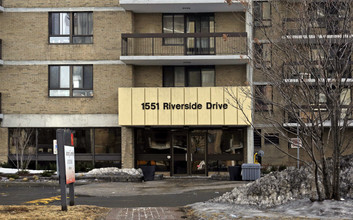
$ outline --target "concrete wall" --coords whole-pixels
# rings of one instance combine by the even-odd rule
[[[121,130],[122,139],[121,142],[121,152],[122,164],[122,168],[134,168],[135,164],[135,160],[134,141],[134,132],[133,128],[122,127]]]

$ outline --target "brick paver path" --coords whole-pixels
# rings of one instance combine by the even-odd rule
[[[106,220],[176,220],[185,219],[184,214],[183,212],[178,209],[180,208],[162,207],[146,207],[142,208],[113,208],[109,213],[106,218]]]

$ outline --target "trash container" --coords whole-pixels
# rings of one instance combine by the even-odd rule
[[[143,173],[144,179],[144,181],[152,181],[154,180],[155,172],[155,166],[142,166],[139,168],[141,168]]]
[[[240,181],[242,180],[241,175],[241,166],[237,165],[238,166],[228,166],[228,168],[231,182],[232,181]]]
[[[241,168],[242,170],[242,180],[248,181],[252,181],[257,179],[260,178],[260,173],[261,165],[259,164],[242,164]]]

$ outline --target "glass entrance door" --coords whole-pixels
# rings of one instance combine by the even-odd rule
[[[172,174],[175,175],[184,175],[188,174],[188,140],[187,136],[188,137],[187,133],[175,133],[177,134],[172,134],[172,146],[171,144],[172,152]]]
[[[193,175],[206,175],[207,170],[206,169],[206,161],[207,137],[206,133],[192,133],[190,134],[189,149],[189,159],[190,157],[189,164],[190,174]]]

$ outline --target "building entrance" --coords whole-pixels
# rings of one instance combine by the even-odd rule
[[[244,146],[245,140],[243,128],[229,129],[187,129],[137,128],[135,131],[135,151],[136,167],[148,164],[156,166],[156,171],[165,173],[173,176],[178,175],[208,175],[208,172],[227,171],[228,166],[232,166],[236,164],[241,164],[244,160]]]
[[[172,160],[172,171],[173,175],[206,175],[206,154],[207,146],[206,137],[206,133],[179,133],[175,134],[172,134],[172,144],[171,148],[172,154],[171,158]]]

